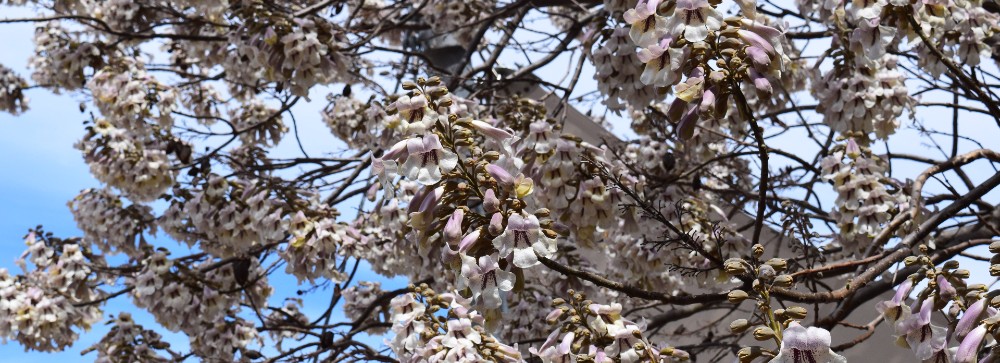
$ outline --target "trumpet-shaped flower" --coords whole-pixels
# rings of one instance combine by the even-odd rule
[[[409,179],[414,180],[423,185],[432,185],[440,181],[442,177],[442,171],[448,172],[456,167],[458,159],[454,153],[444,150],[437,135],[432,134],[419,138],[414,138],[407,140],[406,150],[409,155],[404,163],[402,168]]]
[[[503,233],[493,240],[494,247],[498,249],[501,257],[506,257],[513,253],[513,265],[522,268],[529,268],[539,263],[536,253],[540,256],[547,257],[555,252],[554,240],[543,235],[537,217],[533,215],[524,216],[514,213],[507,219],[507,226]]]
[[[669,19],[666,26],[670,34],[678,35],[683,34],[684,38],[691,42],[700,42],[706,39],[710,31],[717,31],[720,29],[723,19],[722,15],[714,8],[710,4],[707,0],[677,0],[674,12],[674,16]]]
[[[831,337],[829,331],[821,328],[811,327],[807,328],[793,321],[784,331],[779,354],[772,359],[770,363],[803,363],[807,362],[826,363],[847,363],[846,358],[835,353],[830,349]]]
[[[937,352],[945,348],[947,329],[942,327],[937,326],[931,323],[931,316],[933,308],[933,299],[927,299],[922,304],[918,314],[912,315],[897,323],[896,330],[900,335],[905,335],[905,339],[907,343],[913,350],[917,358],[923,360],[929,359]]]
[[[901,319],[904,319],[910,316],[910,308],[904,302],[909,293],[912,288],[912,280],[908,278],[899,285],[899,286],[892,300],[879,302],[876,306],[876,310],[883,315],[886,320],[891,322],[895,322]]]
[[[646,47],[655,44],[666,32],[666,18],[655,13],[660,2],[659,0],[640,0],[635,8],[627,10],[623,15],[626,22],[631,25],[629,36],[636,45],[640,47]]]
[[[482,256],[477,259],[464,254],[461,256],[462,262],[461,273],[458,278],[458,288],[470,288],[474,299],[480,299],[487,309],[497,309],[501,304],[500,291],[509,291],[513,289],[515,278],[513,273],[501,270],[495,259],[491,255]]]

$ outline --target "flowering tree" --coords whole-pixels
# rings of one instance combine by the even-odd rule
[[[653,362],[736,360],[743,362],[844,362],[843,352],[884,334],[900,338],[895,353],[930,362],[992,361],[1000,352],[992,342],[1000,331],[1000,293],[981,282],[1000,273],[1000,258],[981,257],[970,250],[983,245],[1000,254],[1000,213],[986,195],[1000,185],[1000,153],[987,148],[1000,128],[1000,6],[993,0],[880,0],[775,2],[747,0],[435,0],[410,2],[373,0],[221,1],[169,0],[2,0],[0,6],[33,8],[37,17],[0,19],[0,23],[31,22],[37,26],[29,76],[0,66],[0,110],[18,115],[29,108],[28,94],[38,88],[81,95],[85,121],[77,147],[101,187],[83,191],[68,204],[83,236],[62,239],[38,227],[28,233],[19,271],[0,271],[0,336],[37,351],[62,351],[108,314],[111,330],[87,351],[100,362],[240,361]],[[332,89],[321,115],[297,115],[303,123],[319,117],[342,142],[321,155],[275,156],[272,147],[298,137],[293,104],[316,101]],[[405,276],[413,284],[396,290],[355,278],[363,260],[382,276]],[[114,299],[128,300],[154,316],[159,326],[140,326],[129,314],[103,310]],[[297,278],[301,296],[277,296],[268,280],[280,273]],[[573,134],[582,125],[631,124],[630,132]],[[190,339],[190,350],[170,346],[157,331],[181,332]],[[663,328],[682,319],[714,315],[710,322],[681,331]],[[921,155],[892,151],[919,142],[929,145]],[[987,269],[960,268],[972,259],[997,262]],[[312,317],[301,311],[313,303],[326,313]],[[364,338],[382,335],[386,344],[374,345]],[[834,328],[848,338],[833,342]],[[330,320],[342,308],[346,321]]]

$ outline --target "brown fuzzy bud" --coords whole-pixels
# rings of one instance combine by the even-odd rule
[[[785,309],[785,315],[790,318],[799,320],[803,319],[807,316],[808,312],[806,308],[799,306],[793,306]]]
[[[751,326],[747,319],[737,319],[730,323],[730,331],[735,334],[741,333],[747,330]]]
[[[794,280],[792,276],[785,274],[775,277],[773,284],[779,287],[788,288],[792,286],[794,282]]]
[[[734,304],[738,304],[745,300],[749,298],[749,294],[742,290],[731,290],[727,295],[727,298],[729,302]]]
[[[787,267],[787,260],[780,258],[772,258],[765,262],[766,265],[772,266],[775,270],[780,271],[784,271]]]
[[[754,339],[759,341],[763,341],[772,339],[775,335],[774,331],[770,328],[762,326],[756,328],[753,332]]]

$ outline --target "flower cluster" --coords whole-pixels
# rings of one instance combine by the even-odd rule
[[[175,239],[193,245],[200,242],[201,249],[212,252],[218,256],[231,256],[247,252],[254,248],[284,239],[287,227],[287,213],[282,202],[273,198],[270,191],[257,180],[235,180],[231,181],[216,175],[211,175],[204,183],[204,189],[198,191],[193,189],[189,195],[176,195],[159,221],[160,226]]]
[[[182,265],[170,259],[162,252],[156,252],[143,262],[143,269],[128,283],[134,287],[132,294],[135,305],[149,311],[163,327],[172,331],[182,331],[190,337],[193,351],[202,358],[231,360],[234,352],[243,350],[252,340],[257,339],[257,332],[253,325],[237,316],[241,305],[261,306],[272,293],[272,288],[268,285],[265,272],[256,259],[239,259],[220,264],[209,260],[193,265]],[[196,280],[191,273],[201,273]],[[239,294],[229,293],[240,290]]]
[[[280,84],[299,96],[308,96],[308,90],[318,84],[327,84],[348,79],[350,70],[354,65],[352,60],[338,50],[347,46],[345,35],[329,22],[305,18],[289,18],[273,13],[262,3],[255,3],[241,9],[238,16],[258,20],[245,22],[243,26],[230,31],[227,37],[232,48],[228,50],[223,66],[227,71],[227,77],[235,84],[252,85],[263,79]],[[233,94],[250,95],[251,89],[232,88]]]
[[[976,362],[986,336],[997,332],[1000,315],[991,302],[992,295],[986,293],[987,287],[981,284],[968,284],[969,270],[961,269],[958,261],[950,260],[937,267],[926,254],[908,257],[904,262],[908,265],[926,267],[926,273],[919,273],[900,278],[896,293],[891,300],[879,302],[876,308],[887,321],[892,322],[899,345],[911,349],[916,359],[923,361],[942,362]],[[945,313],[953,323],[949,326],[940,326],[932,316],[944,307],[949,307]],[[917,293],[911,305],[907,305],[907,300],[913,291],[924,279],[923,290]],[[1000,253],[1000,243],[994,243],[989,249]],[[949,346],[958,343],[957,350]],[[928,251],[924,245],[920,251]]]
[[[343,290],[341,295],[344,300],[344,310],[345,316],[355,322],[363,322],[373,324],[378,324],[389,320],[387,305],[383,300],[382,305],[377,305],[378,299],[386,292],[382,290],[380,282],[372,282],[362,281],[355,285]],[[375,328],[368,331],[374,334],[382,334],[386,332],[386,328]]]
[[[399,359],[405,361],[450,362],[522,362],[521,355],[516,348],[501,343],[486,329],[484,317],[477,311],[469,308],[469,302],[452,293],[437,293],[425,285],[413,288],[414,292],[395,297],[390,303],[392,331],[396,334],[392,341],[387,342]],[[447,312],[447,318],[439,319],[432,314],[439,309]]]
[[[19,276],[11,276],[6,269],[0,269],[0,299],[4,300],[0,307],[0,337],[15,340],[26,349],[48,352],[63,350],[78,339],[77,329],[86,330],[101,318],[101,310],[94,304],[89,303],[101,297],[101,292],[91,288],[93,274],[84,256],[84,251],[79,244],[31,232],[25,241],[29,248],[17,262],[26,273]],[[34,266],[34,270],[28,271],[27,262]]]
[[[570,290],[571,302],[558,298],[553,300],[554,308],[545,319],[551,324],[559,325],[540,346],[530,348],[531,353],[538,356],[544,363],[569,361],[622,362],[673,362],[689,360],[689,355],[684,351],[669,347],[658,349],[645,338],[641,326],[622,317],[622,305],[615,303],[606,305],[590,302],[583,294]]]
[[[86,41],[80,38],[78,34],[72,33],[65,28],[58,21],[51,21],[35,29],[35,42],[36,47],[35,53],[28,62],[33,71],[31,79],[38,84],[49,85],[55,89],[76,90],[82,88],[87,81],[85,73],[86,68],[99,69],[104,63],[103,56],[105,47],[102,43]]]
[[[849,249],[854,250],[866,248],[870,240],[881,232],[885,224],[896,214],[905,209],[910,200],[909,196],[902,192],[899,185],[894,185],[886,176],[886,166],[884,161],[873,153],[869,147],[860,145],[856,138],[848,138],[844,148],[825,158],[822,162],[823,178],[831,181],[838,194],[833,213],[840,228],[840,242]]]
[[[97,354],[96,363],[125,363],[138,361],[160,363],[170,362],[157,351],[169,349],[170,344],[163,341],[161,335],[138,324],[132,319],[131,314],[123,312],[118,314],[110,323],[112,325],[109,332],[98,342],[83,351],[84,355],[95,350]]]
[[[754,1],[739,2],[743,11],[743,17],[724,20],[717,4],[704,0],[677,0],[673,1],[643,0],[624,14],[625,21],[631,26],[629,34],[632,40],[640,49],[637,54],[640,61],[645,64],[640,80],[644,84],[668,90],[672,87],[676,96],[670,108],[669,117],[677,124],[677,134],[686,140],[693,136],[699,120],[709,121],[724,118],[729,111],[730,97],[734,92],[742,93],[741,89],[733,89],[732,84],[752,85],[758,98],[767,98],[774,92],[771,80],[779,77],[788,60],[781,41],[781,31],[754,20],[756,14]],[[747,97],[736,97],[738,107],[743,107]],[[741,120],[750,116],[744,113],[736,115]]]
[[[241,141],[244,145],[275,146],[281,141],[283,135],[289,129],[283,124],[280,112],[267,106],[260,99],[254,98],[244,104],[242,107],[229,110],[231,124],[234,133],[238,134]]]
[[[342,247],[355,238],[347,233],[348,227],[337,224],[333,218],[323,218],[315,221],[308,218],[303,212],[298,212],[289,221],[288,232],[292,235],[290,244],[281,252],[282,257],[287,263],[286,271],[302,281],[306,280],[311,281],[321,277],[333,281],[340,281],[345,279],[346,275],[338,269],[337,256],[345,253]]]
[[[20,77],[7,67],[0,65],[0,111],[8,112],[14,115],[24,112],[28,109],[28,103],[29,99],[24,95],[24,88],[28,86],[25,80]]]
[[[905,109],[911,112],[916,102],[910,95],[904,82],[904,78],[896,64],[898,59],[893,55],[884,55],[860,70],[848,70],[844,68],[835,68],[813,81],[813,92],[820,102],[817,110],[824,115],[824,122],[837,132],[847,136],[852,131],[866,135],[874,132],[877,137],[883,139],[894,133],[900,124],[898,119]]]
[[[654,89],[641,81],[640,75],[643,64],[638,57],[635,49],[635,45],[629,37],[629,29],[625,27],[618,27],[613,30],[604,43],[590,54],[595,70],[594,78],[598,83],[598,89],[607,97],[604,101],[606,106],[612,110],[622,110],[630,106],[640,108],[645,106],[658,97]]]
[[[152,209],[147,206],[136,204],[125,206],[121,198],[108,189],[88,189],[83,191],[68,204],[78,227],[83,231],[85,240],[93,244],[104,253],[123,253],[131,257],[138,257],[142,249],[147,246],[141,236],[146,231],[155,232],[156,226],[153,222]]]
[[[323,120],[334,135],[349,147],[361,149],[382,144],[375,140],[377,136],[372,130],[374,122],[368,122],[367,111],[368,106],[363,102],[349,96],[331,95],[326,96],[329,103],[322,113]]]

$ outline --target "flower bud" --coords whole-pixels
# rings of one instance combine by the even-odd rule
[[[990,252],[995,254],[1000,253],[1000,241],[994,241],[996,242],[992,242],[989,246],[989,250]]]
[[[752,64],[754,65],[755,69],[761,72],[765,72],[770,69],[771,65],[771,58],[764,49],[755,46],[751,46],[746,49],[746,53]]]
[[[461,241],[459,245],[459,252],[466,252],[478,241],[481,234],[481,228],[477,228],[469,234],[464,237]]]
[[[845,152],[847,156],[853,159],[858,158],[861,154],[861,149],[855,138],[852,137],[847,139],[847,143]]]
[[[787,318],[785,309],[777,309],[773,310],[774,317],[779,321],[783,321],[789,319]]]
[[[957,295],[957,291],[950,281],[942,275],[938,275],[936,280],[938,287],[939,296],[945,301],[950,300],[956,295]]]
[[[495,213],[500,211],[500,207],[501,201],[497,198],[493,189],[488,189],[484,195],[483,206],[484,210],[488,213]]]
[[[769,340],[775,337],[775,332],[770,328],[761,326],[756,328],[753,332],[753,336],[755,340],[762,341]]]
[[[799,306],[793,306],[785,309],[785,315],[790,318],[798,320],[804,319],[807,316],[808,312],[806,308]]]
[[[760,244],[756,244],[752,246],[752,252],[754,257],[756,258],[760,258],[763,254],[765,249],[763,248],[765,247]]]
[[[984,284],[980,283],[975,283],[977,284],[969,284],[967,287],[967,291],[982,292],[983,292],[987,291],[988,287]]]
[[[444,96],[448,94],[449,91],[448,91],[447,87],[442,86],[439,86],[428,89],[428,94],[435,98],[439,98]]]
[[[746,262],[741,259],[737,258],[731,258],[725,261],[724,266],[725,271],[731,275],[742,275],[747,273]]]
[[[990,275],[993,276],[1000,276],[1000,264],[994,264],[990,266],[989,271]]]
[[[750,326],[750,325],[747,319],[737,319],[730,323],[730,329],[732,333],[737,334],[741,333],[747,330]]]
[[[765,264],[770,266],[774,268],[774,269],[778,271],[782,271],[786,269],[787,267],[787,260],[780,258],[772,258],[765,262]]]
[[[792,286],[794,282],[794,278],[790,275],[784,274],[776,277],[774,280],[773,285],[784,288],[788,288]]]
[[[956,352],[955,359],[956,363],[971,363],[979,361],[978,360],[979,345],[980,346],[987,333],[987,329],[983,326],[979,325],[962,340]]]
[[[905,258],[904,259],[903,261],[906,266],[908,266],[912,265],[918,261],[918,257],[916,256],[909,256]]]
[[[508,188],[513,185],[514,181],[514,177],[503,168],[499,166],[492,164],[486,165],[486,170],[492,177],[498,181],[498,183],[506,188]]]
[[[968,334],[975,326],[979,321],[985,311],[985,299],[979,299],[968,307],[956,325],[954,333],[960,338]]]
[[[743,347],[738,351],[737,355],[741,363],[747,363],[751,362],[762,355],[764,353],[760,347]]]
[[[510,138],[514,136],[512,134],[504,130],[498,128],[486,122],[478,120],[469,121],[470,128],[471,127],[485,136],[495,141],[501,142]]]
[[[750,297],[749,294],[742,290],[737,289],[731,291],[727,294],[727,298],[729,302],[734,304],[738,304]]]
[[[959,261],[953,260],[947,260],[942,266],[946,269],[955,269],[959,267],[960,265]]]
[[[549,324],[554,324],[565,312],[566,311],[561,308],[557,308],[552,311],[546,316],[545,321]]]
[[[503,231],[503,215],[500,213],[494,213],[491,217],[490,223],[488,227],[488,231],[491,235],[496,236],[500,235]]]
[[[442,231],[445,238],[448,242],[457,242],[462,236],[462,225],[464,218],[464,210],[460,208],[455,210],[446,223]]]
[[[766,264],[759,267],[757,277],[764,282],[770,282],[774,279],[776,274],[776,270],[771,266]]]

